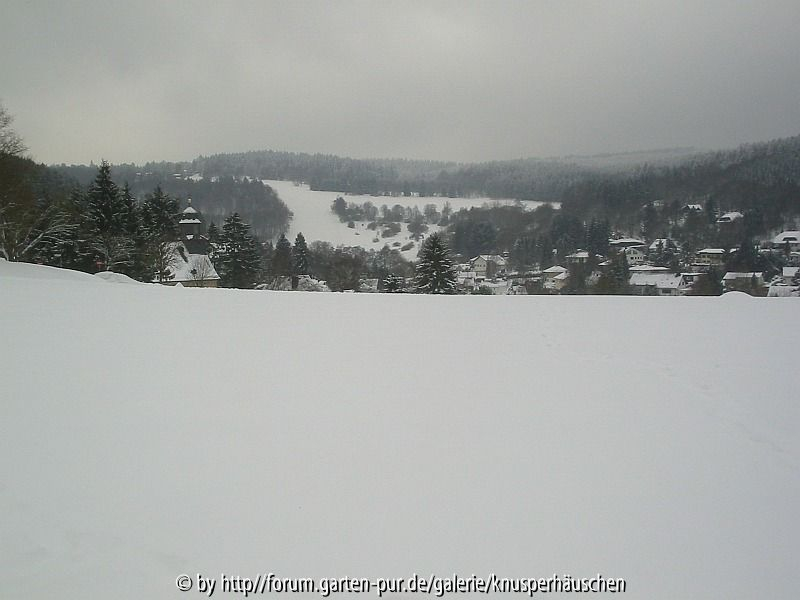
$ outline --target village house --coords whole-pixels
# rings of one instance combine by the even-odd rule
[[[783,250],[788,247],[790,251],[800,251],[800,231],[783,231],[772,239],[772,247],[777,250]]]
[[[723,224],[732,223],[738,220],[743,218],[744,215],[740,212],[736,211],[727,212],[720,216],[716,221],[719,224]]]
[[[614,250],[618,250],[623,249],[629,247],[633,247],[646,246],[646,243],[642,240],[637,239],[633,238],[620,238],[616,239],[609,239],[608,241],[610,249]]]
[[[576,252],[566,256],[565,259],[567,263],[574,264],[585,264],[589,261],[590,255],[589,251],[579,250]],[[595,260],[602,260],[603,257],[600,255],[595,255]]]
[[[764,292],[764,296],[767,292],[762,272],[726,272],[722,279],[724,291],[742,291],[750,293],[759,293]]]
[[[456,283],[459,288],[466,291],[472,291],[478,286],[477,276],[474,271],[458,271],[456,274]]]
[[[472,270],[475,272],[477,277],[482,278],[492,278],[497,274],[505,271],[507,264],[507,260],[503,256],[497,255],[479,255],[470,261]]]
[[[681,296],[686,294],[691,288],[691,284],[683,274],[667,272],[635,272],[630,275],[629,284],[634,295],[659,296]]]
[[[662,266],[658,266],[647,264],[642,264],[629,267],[629,273],[662,273],[669,272],[669,268]]]
[[[547,290],[557,291],[563,288],[566,284],[568,276],[567,269],[559,265],[555,265],[546,269],[542,272],[543,278],[543,288]]]
[[[726,255],[726,250],[722,248],[705,248],[697,252],[693,266],[709,269],[711,267],[722,267],[725,261]]]
[[[624,248],[626,259],[629,265],[640,265],[644,263],[647,257],[646,250],[647,246],[629,246]]]
[[[509,294],[512,287],[511,282],[506,280],[498,280],[496,281],[484,281],[479,287],[485,288],[491,291],[492,295],[505,295]]]

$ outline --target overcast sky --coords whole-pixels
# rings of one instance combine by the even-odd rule
[[[137,2],[104,0],[79,2],[3,0],[0,22],[0,97],[35,159],[44,162],[182,160],[209,153],[265,149],[332,153],[360,157],[406,157],[468,161],[613,152],[685,146],[715,148],[800,134],[800,1],[727,0],[466,2],[218,1]]]

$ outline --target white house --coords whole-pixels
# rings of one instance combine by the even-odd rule
[[[722,280],[725,291],[754,291],[753,288],[763,288],[765,285],[762,272],[726,272]]]
[[[678,296],[685,295],[691,287],[691,283],[682,274],[665,272],[635,272],[630,275],[629,283],[633,292],[639,295],[674,296]]]
[[[629,273],[662,273],[670,271],[668,267],[651,265],[646,264],[642,264],[629,267]]]
[[[456,280],[457,286],[463,289],[468,290],[474,290],[477,284],[476,280],[477,276],[475,271],[458,271],[456,274]]]
[[[507,262],[504,257],[497,255],[479,255],[470,261],[473,270],[479,278],[493,277],[496,273],[506,270]]]
[[[646,246],[645,241],[633,238],[619,238],[617,239],[609,239],[608,243],[610,248],[619,250],[624,248],[638,246]]]
[[[704,248],[696,253],[695,264],[699,266],[712,267],[710,266],[718,267],[723,265],[726,251],[721,248]]]
[[[629,265],[640,265],[644,263],[647,257],[645,252],[646,246],[629,246],[624,249],[627,261]]]
[[[588,262],[591,254],[587,251],[581,250],[576,251],[576,252],[566,256],[565,259],[568,262],[572,264],[584,264]],[[594,255],[596,259],[602,259],[602,256],[598,255]]]
[[[796,251],[800,250],[800,231],[783,231],[772,239],[773,248],[778,249],[784,249],[788,243],[790,251]]]
[[[735,211],[725,213],[718,218],[716,222],[720,224],[731,223],[740,219],[744,216],[741,212]]]
[[[557,264],[546,269],[542,272],[543,278],[543,288],[549,290],[559,290],[565,286],[568,275],[567,269]]]

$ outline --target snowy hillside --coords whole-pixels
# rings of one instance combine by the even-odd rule
[[[488,203],[515,204],[513,200],[494,200],[487,198],[397,197],[389,197],[362,195],[345,195],[336,192],[320,191],[311,191],[307,185],[297,185],[289,181],[265,180],[264,182],[275,190],[294,215],[287,237],[293,240],[297,233],[302,232],[308,241],[328,241],[334,245],[357,246],[379,250],[386,244],[392,245],[396,242],[405,245],[412,241],[405,224],[400,234],[389,238],[383,238],[374,231],[367,229],[367,222],[357,222],[355,229],[348,228],[331,210],[331,205],[337,196],[342,196],[349,202],[362,204],[368,201],[379,207],[384,204],[390,207],[397,204],[407,207],[417,207],[421,210],[428,204],[435,204],[440,211],[448,201],[454,211]],[[415,260],[419,249],[416,243],[412,249],[402,252],[406,259]],[[541,202],[526,202],[525,206],[531,209],[542,204]],[[429,233],[437,231],[439,226],[430,226]]]
[[[0,599],[194,598],[175,589],[178,575],[313,577],[497,576],[501,577],[602,576],[627,579],[626,599],[795,599],[800,537],[800,417],[795,336],[787,334],[800,316],[796,299],[580,297],[318,294],[172,288],[118,283],[50,268],[0,262],[0,438]]]

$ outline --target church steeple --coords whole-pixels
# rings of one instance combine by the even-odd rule
[[[192,201],[190,197],[187,201],[187,206],[183,211],[181,220],[179,222],[180,231],[182,236],[186,238],[191,239],[196,236],[200,235],[202,222],[200,213],[196,209],[192,207]]]

